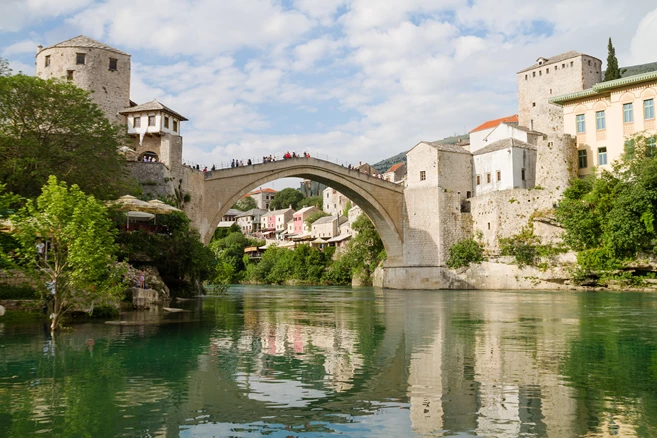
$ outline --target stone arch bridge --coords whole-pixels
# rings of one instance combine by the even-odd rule
[[[204,241],[208,243],[221,219],[232,205],[255,188],[280,178],[295,177],[316,181],[331,187],[344,194],[362,209],[370,218],[379,232],[387,254],[387,266],[401,266],[403,256],[403,219],[404,215],[403,186],[370,176],[353,169],[315,158],[294,158],[285,160],[206,172],[203,191],[203,222],[207,221],[204,227]]]

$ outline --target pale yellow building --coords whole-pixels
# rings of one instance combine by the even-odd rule
[[[657,125],[655,121],[655,98],[657,94],[657,71],[600,83],[586,90],[558,96],[550,99],[550,103],[561,106],[563,111],[564,131],[577,139],[579,175],[589,175],[595,167],[609,169],[613,161],[619,159],[623,153],[626,139],[633,134],[645,131],[647,135],[657,135]],[[654,137],[648,142],[654,146],[655,141]]]

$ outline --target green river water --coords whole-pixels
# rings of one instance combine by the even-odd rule
[[[42,323],[4,323],[0,317],[0,437],[209,437],[292,436],[405,437],[409,436],[556,437],[657,436],[657,295],[642,293],[502,291],[403,291],[339,288],[244,287],[232,287],[225,295],[171,304],[189,311],[170,315],[160,311],[132,312],[121,316],[132,325],[108,325],[101,322],[78,324],[52,339]]]

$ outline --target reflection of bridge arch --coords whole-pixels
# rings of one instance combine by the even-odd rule
[[[222,217],[232,205],[253,189],[280,178],[295,177],[313,180],[334,188],[344,194],[362,209],[372,221],[380,234],[388,256],[387,265],[400,265],[402,261],[403,229],[403,187],[326,161],[313,158],[294,158],[287,160],[208,172],[205,177],[203,218],[204,242],[208,242]]]

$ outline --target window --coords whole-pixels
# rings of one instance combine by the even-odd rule
[[[134,117],[134,121],[133,122],[134,128],[140,128],[141,124],[141,118],[139,117]]]
[[[539,76],[542,76],[542,70],[539,71]]]
[[[587,168],[587,151],[585,150],[579,150],[578,153],[578,164],[580,169]]]
[[[576,116],[577,128],[577,133],[584,133],[585,131],[585,115],[583,114],[581,114]]]
[[[492,229],[491,228],[491,225],[489,221],[487,224],[488,230]]]
[[[633,105],[632,103],[628,103],[623,105],[624,121],[624,123],[632,123],[633,121]]]
[[[601,111],[597,111],[596,114],[596,129],[598,130],[602,130],[606,129],[605,111]]]
[[[573,67],[574,65],[574,61],[571,61],[570,63],[570,67]]]
[[[562,69],[566,68],[566,64],[564,62],[562,65]]]
[[[467,191],[466,194],[466,199],[472,198],[471,197],[471,191]]]
[[[149,115],[148,118],[148,126],[155,126],[155,116],[153,115]]]
[[[168,116],[164,116],[164,128],[169,128],[169,118]]]
[[[648,157],[652,157],[656,156],[657,150],[657,137],[651,137],[646,139],[646,156]]]
[[[532,72],[532,76],[535,77],[536,76],[536,72],[534,72],[536,71]]]
[[[49,67],[50,65],[50,59],[51,61],[50,55],[46,55],[48,56],[45,56],[45,67]]]
[[[76,58],[76,64],[79,65],[84,65],[86,56],[84,53],[77,53]]]
[[[74,76],[74,71],[72,70],[67,70],[67,80],[73,80]]]
[[[526,179],[526,171],[523,167],[523,169],[521,169],[521,178],[524,182]]]
[[[654,111],[654,99],[644,100],[644,116],[645,120],[653,119],[655,118]]]
[[[606,165],[607,163],[607,148],[605,147],[601,147],[599,148],[598,149],[598,165]]]
[[[426,180],[426,171],[420,171],[420,181],[422,181]]]
[[[482,176],[478,175],[476,177],[476,185],[480,185],[481,183],[481,177]]]
[[[528,76],[526,73],[525,75],[525,80],[529,79],[528,78]]]
[[[536,103],[534,102],[532,102],[532,107],[535,107],[536,105]]]
[[[109,69],[110,71],[114,71],[118,70],[117,65],[118,67],[118,60],[113,58],[110,58],[109,61]]]
[[[552,90],[550,87],[549,93],[552,94]]]
[[[496,171],[496,179],[498,182],[501,181],[501,171],[497,170],[499,171]]]
[[[178,131],[178,122],[177,120],[173,120],[173,131],[176,132]]]
[[[558,70],[558,65],[555,65],[554,67],[555,71]]]
[[[546,70],[546,74],[549,74],[550,70],[548,67]]]
[[[588,60],[588,65],[591,66],[591,60]]]
[[[490,173],[486,173],[486,183],[489,184],[491,183],[491,175]]]

